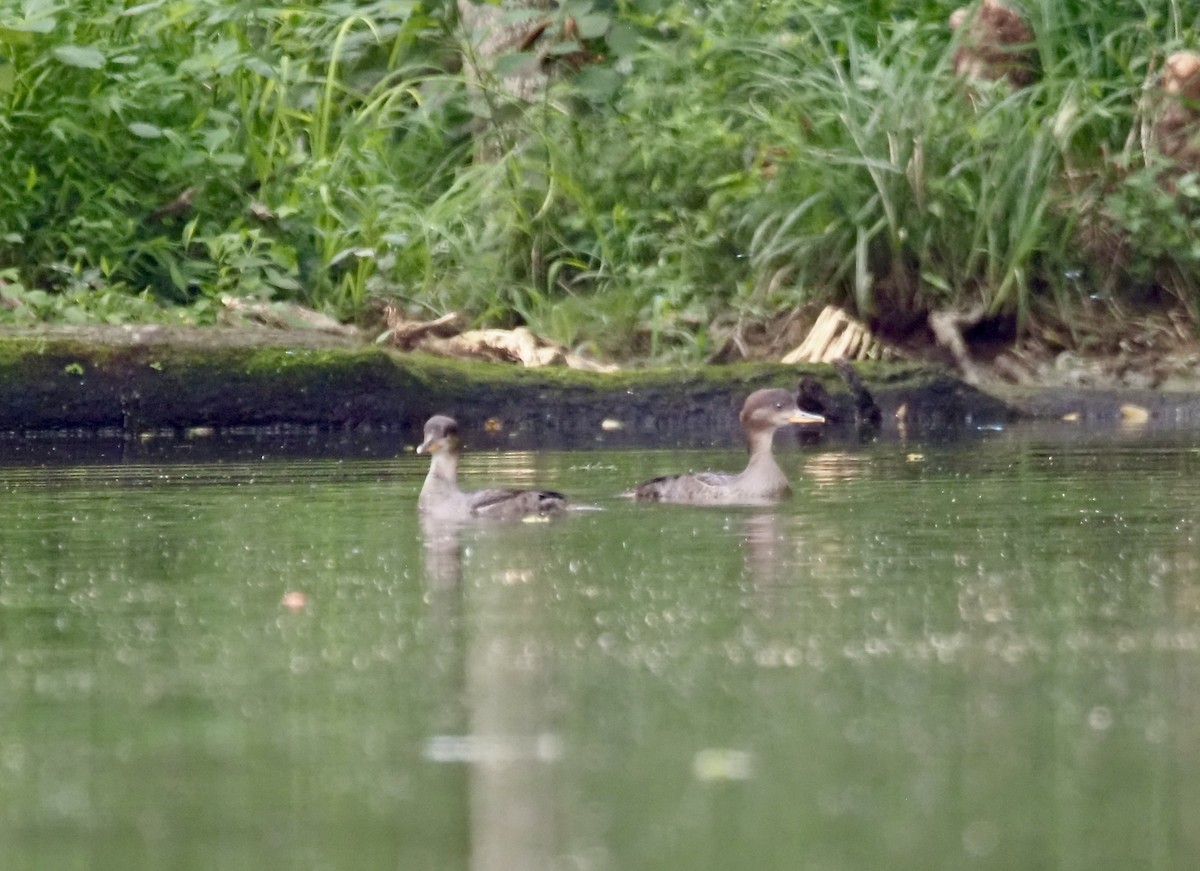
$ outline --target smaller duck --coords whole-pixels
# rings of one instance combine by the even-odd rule
[[[461,448],[457,421],[447,416],[437,415],[428,420],[424,428],[424,440],[417,448],[417,453],[431,455],[431,465],[418,499],[418,508],[423,515],[436,519],[459,520],[474,518],[514,519],[562,514],[567,508],[566,497],[555,491],[494,488],[468,492],[460,490],[457,483],[457,469]]]
[[[795,395],[784,389],[769,388],[752,392],[744,402],[739,419],[749,441],[750,457],[746,469],[738,474],[718,472],[702,472],[660,477],[645,482],[622,494],[635,500],[693,504],[733,505],[738,504],[769,504],[787,497],[791,492],[786,477],[774,459],[772,448],[774,434],[777,429],[788,424],[815,424],[825,422],[821,415],[800,410]]]

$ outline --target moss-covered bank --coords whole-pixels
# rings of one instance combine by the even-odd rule
[[[831,367],[766,364],[642,370],[600,375],[564,369],[533,370],[495,364],[465,363],[393,351],[332,336],[253,329],[183,329],[159,327],[55,328],[0,331],[0,429],[21,432],[64,430],[143,432],[194,427],[314,426],[328,428],[383,427],[415,432],[432,412],[454,413],[468,430],[480,430],[489,419],[494,429],[533,436],[545,443],[581,444],[603,432],[676,441],[701,440],[733,434],[739,402],[749,390],[768,385],[793,387],[803,375],[818,378],[849,411],[849,398]],[[906,426],[920,430],[955,428],[1011,418],[1009,407],[966,386],[943,371],[924,367],[863,365],[862,373],[884,412],[885,426],[894,426],[901,405]]]

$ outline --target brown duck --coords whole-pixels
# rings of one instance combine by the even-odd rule
[[[438,414],[428,420],[424,428],[424,440],[417,448],[417,452],[431,455],[431,465],[418,499],[418,507],[422,514],[432,518],[453,520],[474,518],[517,519],[533,516],[561,514],[567,507],[567,498],[558,492],[540,490],[495,488],[466,492],[459,489],[457,482],[457,469],[461,448],[457,422],[452,418]]]
[[[702,472],[660,477],[645,482],[622,494],[637,500],[705,505],[766,504],[778,501],[790,495],[790,488],[783,472],[775,461],[772,450],[773,437],[776,429],[789,424],[815,424],[824,422],[822,415],[801,411],[794,395],[783,389],[763,389],[754,392],[746,399],[740,414],[740,421],[749,442],[750,456],[746,469],[740,473]]]

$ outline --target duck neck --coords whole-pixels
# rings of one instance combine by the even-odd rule
[[[756,491],[772,492],[787,487],[786,478],[773,456],[773,429],[748,431],[750,455],[747,467],[739,477],[742,484]]]
[[[421,493],[422,498],[432,495],[457,494],[459,491],[457,483],[457,468],[459,457],[456,451],[440,451],[432,454],[430,466]]]
[[[752,466],[765,460],[774,463],[773,454],[773,443],[774,429],[763,430],[759,429],[747,431],[750,456],[749,464]]]

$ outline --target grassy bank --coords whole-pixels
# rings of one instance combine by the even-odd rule
[[[951,73],[950,2],[710,2],[701,6],[658,0],[565,3],[546,32],[574,34],[546,56],[587,46],[592,62],[559,76],[541,98],[517,111],[496,82],[485,80],[484,100],[468,89],[462,69],[466,40],[453,4],[407,0],[276,5],[208,0],[130,3],[29,0],[0,14],[0,301],[0,320],[212,322],[224,295],[296,301],[354,320],[382,300],[431,315],[455,308],[493,325],[523,323],[555,339],[612,354],[698,360],[710,351],[719,325],[809,303],[840,302],[862,314],[898,319],[952,303],[983,301],[994,311],[1068,321],[1080,300],[1156,299],[1194,304],[1200,271],[1194,221],[1200,188],[1189,175],[1168,195],[1157,181],[1158,166],[1140,147],[1138,105],[1152,65],[1196,38],[1197,14],[1172,0],[1027,2],[1041,76],[1021,92],[983,86],[972,101]],[[477,160],[485,136],[492,161]],[[500,73],[531,61],[518,55]]]
[[[794,385],[802,377],[819,380],[832,396],[827,434],[854,438],[853,398],[829,366],[798,367],[772,363],[655,367],[601,374],[558,368],[532,369],[399,353],[348,339],[267,329],[50,325],[34,328],[0,327],[0,437],[45,433],[146,435],[177,434],[194,427],[227,429],[284,427],[366,432],[380,427],[415,436],[432,412],[449,411],[476,435],[493,432],[488,442],[500,447],[523,435],[547,445],[703,443],[718,437],[734,443],[738,437],[737,411],[748,392],[761,387]],[[883,413],[885,431],[917,435],[966,430],[1011,419],[1016,414],[1010,405],[969,387],[937,367],[867,363],[861,371]]]

